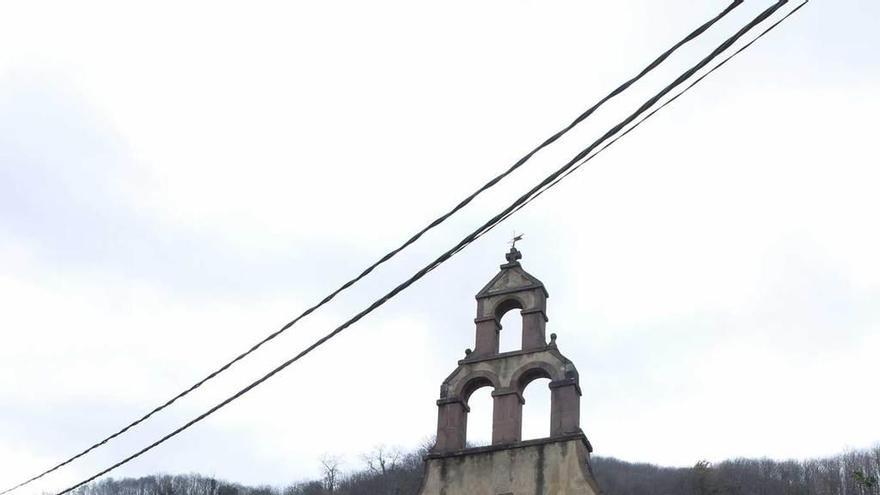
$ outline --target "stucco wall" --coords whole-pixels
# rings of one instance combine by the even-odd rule
[[[556,495],[583,494],[596,495],[600,493],[588,469],[589,456],[584,437],[573,436],[567,439],[547,439],[523,442],[505,447],[490,447],[471,449],[448,455],[429,457],[426,462],[426,477],[420,495]]]

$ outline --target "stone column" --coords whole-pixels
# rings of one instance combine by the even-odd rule
[[[571,433],[575,433],[580,431],[580,403],[581,391],[577,382],[573,379],[565,379],[561,380],[550,382],[551,394],[551,437]]]
[[[492,393],[494,399],[492,443],[493,445],[517,442],[521,440],[522,432],[522,408],[524,401],[520,393],[514,390],[497,390]]]
[[[484,357],[496,355],[499,351],[499,332],[501,328],[497,320],[493,317],[484,317],[475,319],[476,327],[476,339],[474,351],[470,357]]]
[[[436,402],[439,408],[438,419],[438,428],[435,448],[435,452],[442,453],[451,452],[465,448],[466,442],[468,405],[458,399],[441,399]]]
[[[522,310],[522,346],[523,350],[536,350],[545,348],[547,344],[546,340],[545,331],[547,317],[542,309]]]

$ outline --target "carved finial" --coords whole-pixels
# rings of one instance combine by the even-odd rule
[[[522,259],[522,253],[513,246],[511,249],[505,256],[508,263],[514,263],[521,259]]]
[[[465,353],[466,357],[470,356],[473,351],[469,348],[468,347],[465,351]]]
[[[556,345],[557,335],[556,333],[551,333],[550,337],[551,341],[550,344],[551,346],[555,346]]]

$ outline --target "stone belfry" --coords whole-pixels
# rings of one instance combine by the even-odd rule
[[[535,495],[600,494],[590,466],[591,445],[580,427],[580,389],[577,368],[558,351],[555,334],[551,334],[549,344],[545,336],[547,291],[542,282],[524,270],[519,261],[523,256],[514,246],[506,256],[507,261],[496,276],[477,294],[476,343],[452,374],[443,382],[440,394],[436,445],[426,458],[426,475],[420,493],[424,495]],[[550,378],[551,395],[550,436],[542,439],[522,441],[523,392],[530,382],[540,378]],[[494,400],[492,446],[468,448],[466,436],[470,394],[483,387],[491,387]],[[500,322],[504,314],[518,308],[522,317],[522,349],[499,354]]]

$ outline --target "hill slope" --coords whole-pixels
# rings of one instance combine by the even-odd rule
[[[674,468],[628,462],[611,458],[593,457],[593,466],[598,482],[607,495],[880,495],[880,445],[869,450],[848,452],[834,457],[801,461],[777,461],[766,459],[734,459],[714,465],[702,461],[689,468]],[[323,479],[297,483],[283,488],[267,486],[251,487],[194,474],[184,475],[156,475],[116,480],[110,478],[79,488],[76,495],[324,495],[332,493],[342,495],[417,495],[422,478],[422,450],[403,454],[380,447],[364,457],[365,469],[344,473],[337,459],[330,457],[321,460]]]

